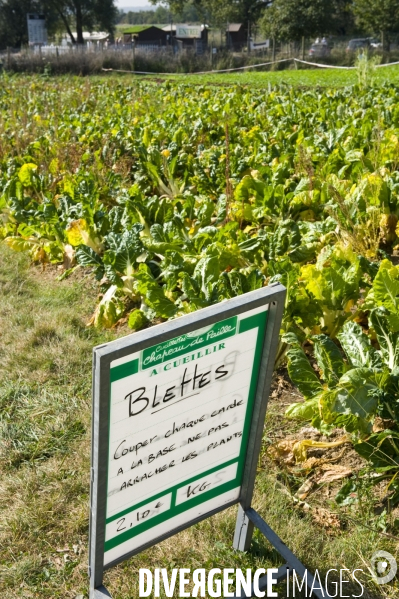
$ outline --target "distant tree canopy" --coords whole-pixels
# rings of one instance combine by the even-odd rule
[[[58,31],[67,31],[73,43],[83,43],[83,30],[92,31],[98,29],[113,33],[115,24],[118,16],[118,11],[113,0],[0,0],[0,47],[18,47],[28,43],[27,13],[44,13],[46,17],[46,24],[49,36]]]
[[[271,0],[191,0],[188,2],[185,0],[168,0],[168,6],[172,12],[182,14],[184,8],[190,4],[195,8],[202,21],[218,26],[225,27],[228,22],[242,22],[247,26],[251,27],[251,25],[257,22],[264,10]],[[150,0],[154,4],[158,4],[165,0]]]
[[[327,34],[347,35],[354,32],[357,26],[359,32],[379,35],[389,42],[389,33],[399,31],[399,0],[150,0],[155,9],[136,12],[118,10],[115,5],[116,0],[0,0],[0,48],[17,47],[28,43],[27,16],[28,12],[45,13],[48,33],[50,37],[58,32],[67,32],[72,42],[82,44],[84,31],[102,30],[113,34],[116,22],[127,25],[144,24],[166,24],[171,22],[200,22],[225,29],[229,23],[242,23],[249,34],[254,25],[260,25],[260,30],[265,36],[283,40],[298,40],[303,37],[310,38]]]
[[[261,29],[267,36],[294,40],[303,37],[310,37],[327,33],[346,35],[354,29],[353,0],[167,0],[168,8],[173,15],[184,15],[186,10],[191,7],[195,9],[198,20],[224,28],[228,23],[241,22],[250,32],[253,25],[257,23],[261,24]],[[376,2],[399,2],[399,0],[358,0],[372,5]],[[166,0],[149,0],[156,5]],[[159,5],[156,10],[157,16],[161,17]],[[139,23],[137,15],[134,21]],[[191,20],[185,17],[181,20]]]
[[[118,15],[118,9],[116,8],[114,0],[43,0],[43,4],[47,6],[51,11],[55,11],[64,25],[73,43],[84,44],[83,31],[103,30],[113,34]],[[76,33],[76,39],[73,33],[74,30]]]
[[[399,0],[354,0],[353,10],[357,24],[366,32],[374,34],[387,34],[399,31]]]
[[[340,35],[347,35],[352,33],[356,28],[354,12],[353,11],[353,4],[352,0],[332,0],[331,15],[331,20],[330,25],[326,33],[330,33]]]
[[[332,4],[331,0],[274,0],[271,6],[265,10],[261,25],[264,32],[268,36],[286,40],[298,40],[304,37],[310,37],[316,35],[321,35],[329,31],[332,15]]]
[[[41,2],[33,0],[0,0],[0,48],[13,47],[18,47],[28,43],[27,14],[31,12],[36,13],[43,13],[43,7]],[[52,9],[46,15],[46,22],[49,33],[56,31],[58,18]]]
[[[181,11],[176,12],[159,4],[154,10],[142,10],[137,12],[129,11],[126,13],[122,13],[118,21],[121,24],[128,24],[132,25],[141,24],[168,24],[172,19],[176,22],[202,22],[202,17],[203,17],[192,3],[187,3],[182,7]]]

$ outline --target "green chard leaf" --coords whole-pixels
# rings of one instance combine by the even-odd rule
[[[399,270],[388,260],[386,259],[381,262],[380,267],[373,283],[373,295],[377,306],[383,306],[391,312],[395,313],[399,313]]]
[[[391,430],[385,430],[381,432],[373,434],[365,440],[358,443],[354,444],[354,449],[364,458],[369,461],[377,471],[385,472],[394,469],[399,469],[399,433]]]
[[[394,374],[399,370],[399,334],[391,332],[389,321],[389,312],[384,308],[376,308],[370,312],[369,318],[378,340],[380,347],[380,353],[384,362]]]
[[[304,402],[293,403],[286,409],[285,414],[287,418],[303,420],[311,421],[318,413],[318,405],[319,395],[314,397]]]
[[[95,266],[102,265],[102,260],[98,254],[94,250],[88,246],[82,244],[77,247],[75,256],[78,263],[83,266]]]
[[[158,286],[159,287],[154,287],[148,290],[144,298],[145,303],[156,312],[157,316],[168,319],[173,317],[178,310],[177,306],[170,300],[164,295],[162,288]]]
[[[146,316],[142,310],[136,309],[130,313],[128,320],[128,324],[129,328],[135,331],[138,331],[144,328],[149,322]]]
[[[299,343],[290,347],[287,352],[288,364],[288,373],[293,383],[307,400],[323,390],[322,385]]]
[[[197,264],[194,271],[194,277],[200,285],[200,288],[207,300],[211,297],[213,286],[218,282],[220,269],[218,256],[206,256],[201,258]]]
[[[363,331],[360,325],[351,321],[347,321],[343,326],[340,332],[337,336],[351,365],[356,368],[368,367],[371,368],[382,368],[383,364],[380,354],[373,347],[369,338]]]
[[[334,392],[334,400],[331,405],[331,410],[336,413],[351,414],[364,419],[370,419],[375,413],[379,399],[382,395],[382,391],[379,386],[373,369],[363,368],[356,368],[349,371],[342,376],[337,387]]]
[[[338,347],[327,335],[318,335],[313,337],[314,345],[314,354],[318,365],[321,371],[321,377],[330,385],[335,385],[346,370],[346,366]]]

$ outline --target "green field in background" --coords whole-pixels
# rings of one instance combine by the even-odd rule
[[[298,86],[306,86],[339,87],[358,84],[357,70],[331,69],[324,69],[320,68],[310,69],[295,68],[278,71],[272,71],[246,70],[224,73],[188,74],[183,73],[175,74],[161,73],[163,74],[134,75],[144,79],[155,77],[166,79],[181,83],[205,85],[244,85],[260,88],[272,85],[284,84]],[[376,84],[386,83],[399,84],[399,64],[394,66],[378,68],[373,79]],[[112,72],[121,76],[130,77],[129,73],[122,73]]]

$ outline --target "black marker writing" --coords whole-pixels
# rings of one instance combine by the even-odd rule
[[[162,404],[170,402],[177,397],[176,392],[180,387],[180,397],[183,398],[186,393],[205,388],[212,383],[212,369],[204,372],[199,371],[197,363],[192,374],[188,373],[188,368],[185,368],[179,387],[174,385],[166,389],[163,395],[163,398],[157,397],[158,384],[152,392],[145,387],[139,387],[125,396],[129,401],[129,417],[137,416],[143,412],[150,404],[150,397],[152,397],[152,407],[156,407]],[[237,351],[228,356],[230,363],[220,365],[215,369],[214,376],[214,380],[217,381],[229,376],[234,369],[236,356]]]

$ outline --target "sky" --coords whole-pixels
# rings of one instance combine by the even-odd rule
[[[117,7],[121,9],[132,8],[132,7],[137,8],[148,8],[153,7],[145,0],[116,0],[115,3]]]

